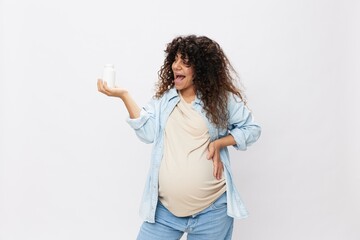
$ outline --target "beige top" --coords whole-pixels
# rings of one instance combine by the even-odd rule
[[[226,182],[224,178],[217,180],[213,175],[213,162],[207,159],[208,147],[210,140],[208,129],[204,120],[200,114],[188,103],[181,97],[181,100],[170,115],[166,123],[164,141],[164,152],[159,174],[159,198],[161,202],[170,212],[179,217],[189,216],[199,212],[211,205],[220,195],[226,191]]]

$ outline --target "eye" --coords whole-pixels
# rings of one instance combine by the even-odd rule
[[[191,63],[190,65],[189,60],[188,58],[184,58],[186,59],[182,59],[182,63],[187,67],[191,67]]]

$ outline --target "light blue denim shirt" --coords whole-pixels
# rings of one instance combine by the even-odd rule
[[[134,130],[139,139],[146,143],[152,143],[153,145],[151,156],[151,163],[141,203],[140,214],[143,220],[151,223],[155,223],[155,213],[158,200],[158,180],[159,170],[163,154],[164,140],[164,131],[167,120],[170,114],[180,99],[176,89],[172,88],[159,99],[152,99],[147,106],[142,108],[139,118],[133,119],[128,118],[127,121]],[[246,150],[248,146],[255,142],[260,137],[261,129],[254,121],[251,113],[241,100],[237,96],[233,95],[228,98],[228,107],[229,117],[227,129],[219,129],[206,118],[202,101],[196,97],[193,106],[203,117],[207,124],[211,141],[221,138],[230,134],[233,136],[236,142],[235,148],[239,150]],[[229,153],[227,147],[221,149],[220,156],[224,166],[224,175],[226,180],[227,202],[227,214],[232,217],[237,218],[244,218],[248,215],[247,211],[233,182],[233,177],[230,166]]]

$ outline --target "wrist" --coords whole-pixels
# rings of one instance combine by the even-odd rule
[[[227,135],[227,136],[214,140],[214,146],[215,148],[220,150],[221,149],[225,147],[230,146],[236,144],[235,140],[231,134]]]
[[[128,97],[129,99],[129,95],[128,91],[123,91],[125,92],[121,92],[118,96],[121,100],[125,101]]]
[[[218,150],[220,150],[222,148],[221,141],[220,139],[216,139],[214,142],[214,148]]]

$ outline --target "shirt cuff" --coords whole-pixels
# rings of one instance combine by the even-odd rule
[[[144,110],[143,109],[140,113],[140,117],[132,119],[133,118],[127,117],[126,121],[132,128],[136,130],[142,127],[147,121],[150,117],[150,115]]]

